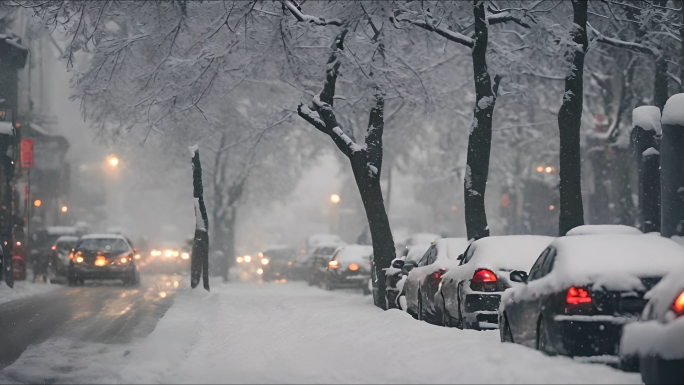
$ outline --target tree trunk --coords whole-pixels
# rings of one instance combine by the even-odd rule
[[[464,195],[466,226],[468,239],[478,239],[489,235],[485,206],[485,193],[488,174],[491,148],[492,128],[492,120],[499,78],[495,78],[494,87],[487,69],[486,55],[488,40],[488,26],[486,20],[486,15],[483,1],[473,0],[473,9],[475,20],[475,43],[472,49],[472,56],[476,96],[476,104],[474,108],[474,119],[470,130],[467,153],[467,160],[464,184]]]
[[[199,284],[200,278],[203,278],[203,286],[209,292],[208,261],[209,245],[208,222],[208,218],[203,196],[202,173],[199,151],[196,145],[190,148],[193,155],[192,159],[193,181],[193,193],[196,223],[191,259],[191,286],[193,289]]]
[[[573,0],[573,41],[576,46],[572,56],[572,67],[571,72],[565,79],[565,92],[563,102],[559,112],[558,119],[560,134],[560,182],[559,186],[560,202],[559,235],[563,237],[570,229],[584,224],[584,216],[581,191],[580,131],[583,102],[583,74],[585,53],[588,45],[586,28],[588,3],[582,0]]]
[[[655,65],[654,88],[654,105],[658,107],[662,111],[668,98],[668,79],[667,75],[668,65],[664,56],[660,56],[662,57],[656,58]]]

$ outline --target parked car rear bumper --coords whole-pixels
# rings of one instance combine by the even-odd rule
[[[577,315],[557,315],[553,318],[557,330],[551,332],[549,337],[558,353],[573,356],[596,356],[609,355],[614,356],[618,354],[623,325],[634,320],[625,317],[602,315],[591,316]]]
[[[498,328],[498,310],[501,299],[501,292],[471,292],[465,295],[463,307],[463,317],[467,328],[490,329],[494,329]]]

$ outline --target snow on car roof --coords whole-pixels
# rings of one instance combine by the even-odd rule
[[[80,238],[78,236],[66,235],[62,235],[64,236],[60,236],[55,242],[55,243],[62,242],[67,242],[76,241]]]
[[[452,260],[457,260],[458,256],[462,254],[466,250],[470,243],[467,238],[444,238],[435,240],[435,242],[438,252],[438,258],[445,256]]]
[[[352,244],[353,245],[347,245],[340,248],[338,254],[337,252],[336,260],[341,261],[352,261],[367,260],[372,255],[373,251],[373,246]]]
[[[123,235],[115,234],[90,234],[80,237],[80,239],[124,239],[125,241],[125,237]]]
[[[405,260],[415,261],[416,262],[420,260],[420,259],[425,253],[430,246],[429,242],[426,244],[419,244],[413,245],[408,247],[408,253]]]
[[[583,235],[610,234],[624,234],[639,235],[644,234],[638,229],[630,226],[620,225],[582,225],[574,228],[567,232],[566,236]]]
[[[579,285],[592,284],[616,290],[628,290],[641,287],[640,277],[661,277],[680,266],[684,267],[684,249],[676,243],[664,237],[645,235],[606,234],[602,235],[588,235],[580,237],[562,237],[555,240],[551,245],[558,251],[550,276],[554,276],[560,285]]]
[[[341,244],[345,242],[336,234],[313,234],[307,238],[307,245],[310,247],[316,247],[323,244]]]
[[[501,270],[518,270],[529,271],[539,256],[551,243],[555,237],[534,235],[506,235],[504,236],[492,236],[479,239],[473,243],[474,251],[473,258],[466,264],[485,264],[489,267]]]
[[[75,227],[69,226],[50,226],[46,227],[46,232],[51,235],[57,235],[61,234],[68,235],[72,235],[77,234],[77,230]]]
[[[430,233],[417,233],[413,234],[407,238],[406,242],[410,245],[429,244],[438,239],[443,237],[439,235]]]

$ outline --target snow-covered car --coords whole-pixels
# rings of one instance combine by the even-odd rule
[[[334,254],[343,244],[332,243],[334,244],[320,245],[315,248],[313,253],[307,262],[309,269],[307,281],[309,285],[320,285],[327,271],[328,263]]]
[[[303,252],[298,253],[292,261],[290,268],[290,279],[295,280],[310,280],[312,272],[313,264],[316,253],[319,247],[331,247],[334,249],[330,252],[330,256],[336,248],[345,244],[337,235],[323,234],[318,234],[310,237],[307,241],[307,249]]]
[[[293,248],[285,245],[275,245],[267,248],[265,251],[258,253],[258,257],[261,271],[262,280],[267,281],[282,279],[288,276],[290,266],[292,261],[297,254]]]
[[[544,353],[586,357],[603,356],[617,360],[620,338],[623,325],[635,321],[644,309],[646,292],[655,286],[667,273],[684,265],[684,249],[669,239],[648,235],[609,234],[562,237],[558,238],[541,253],[528,275],[523,271],[512,271],[509,280],[520,283],[503,293],[499,312],[500,335],[502,342],[513,342],[536,348]]]
[[[386,278],[385,298],[386,304],[386,309],[399,308],[398,299],[403,290],[403,286],[407,276],[412,269],[418,266],[418,262],[430,246],[430,244],[421,244],[408,247],[408,254],[404,257],[397,258],[392,262],[391,266],[385,270]]]
[[[466,249],[469,245],[469,241],[464,238],[443,238],[435,240],[418,262],[418,266],[410,271],[403,286],[406,300],[407,312],[419,320],[424,320],[430,323],[441,323],[441,314],[435,314],[434,297],[442,281],[442,277],[449,269],[454,268],[458,265],[458,258]]]
[[[438,297],[435,300],[438,314],[442,316],[443,326],[465,329],[496,329],[498,325],[498,310],[502,293],[511,286],[507,276],[511,271],[518,270],[528,271],[540,254],[554,239],[553,237],[532,235],[506,235],[485,237],[473,242],[459,259],[459,265],[443,275]]]
[[[634,235],[643,235],[643,233],[638,229],[634,227],[622,225],[582,225],[574,228],[570,230],[566,233],[566,236],[587,235],[615,234]]]
[[[72,250],[76,245],[79,238],[77,236],[65,235],[58,238],[52,246],[49,260],[48,271],[48,276],[51,282],[61,281],[66,282],[69,263],[69,256]]]
[[[324,289],[329,290],[340,288],[360,288],[367,292],[368,290],[367,282],[371,275],[371,256],[373,252],[372,246],[351,244],[339,248],[333,255],[329,262],[324,276],[322,280],[322,285]]]
[[[620,354],[624,361],[634,357],[638,357],[642,378],[645,384],[684,384],[684,269],[679,269],[670,273],[650,291],[645,296],[648,300],[639,322],[629,324],[624,327],[620,347]]]
[[[94,234],[80,237],[70,257],[67,282],[70,285],[81,284],[87,279],[120,279],[124,285],[137,285],[139,281],[139,276],[134,258],[134,250],[123,236],[111,234]]]

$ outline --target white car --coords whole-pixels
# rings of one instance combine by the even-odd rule
[[[634,227],[622,225],[582,225],[574,228],[567,232],[565,236],[588,235],[613,234],[638,235],[643,235],[643,233],[638,229]]]
[[[663,384],[667,383],[684,384],[684,268],[669,273],[662,281],[646,294],[648,301],[642,314],[640,322],[626,325],[623,330],[620,351],[621,356],[625,359],[635,356],[639,358],[641,375],[645,384]]]
[[[420,320],[424,320],[431,323],[440,324],[442,317],[436,313],[434,305],[435,297],[444,274],[450,269],[458,266],[458,258],[470,244],[466,238],[443,238],[435,241],[420,259],[417,266],[409,272],[403,288],[405,295],[407,312]]]
[[[452,326],[469,329],[496,329],[498,325],[498,310],[502,292],[511,286],[507,275],[514,270],[529,271],[541,252],[553,241],[554,237],[533,235],[508,235],[506,236],[493,236],[482,238],[472,243],[464,253],[458,266],[452,269],[444,275],[438,297],[435,301],[444,326]]]

